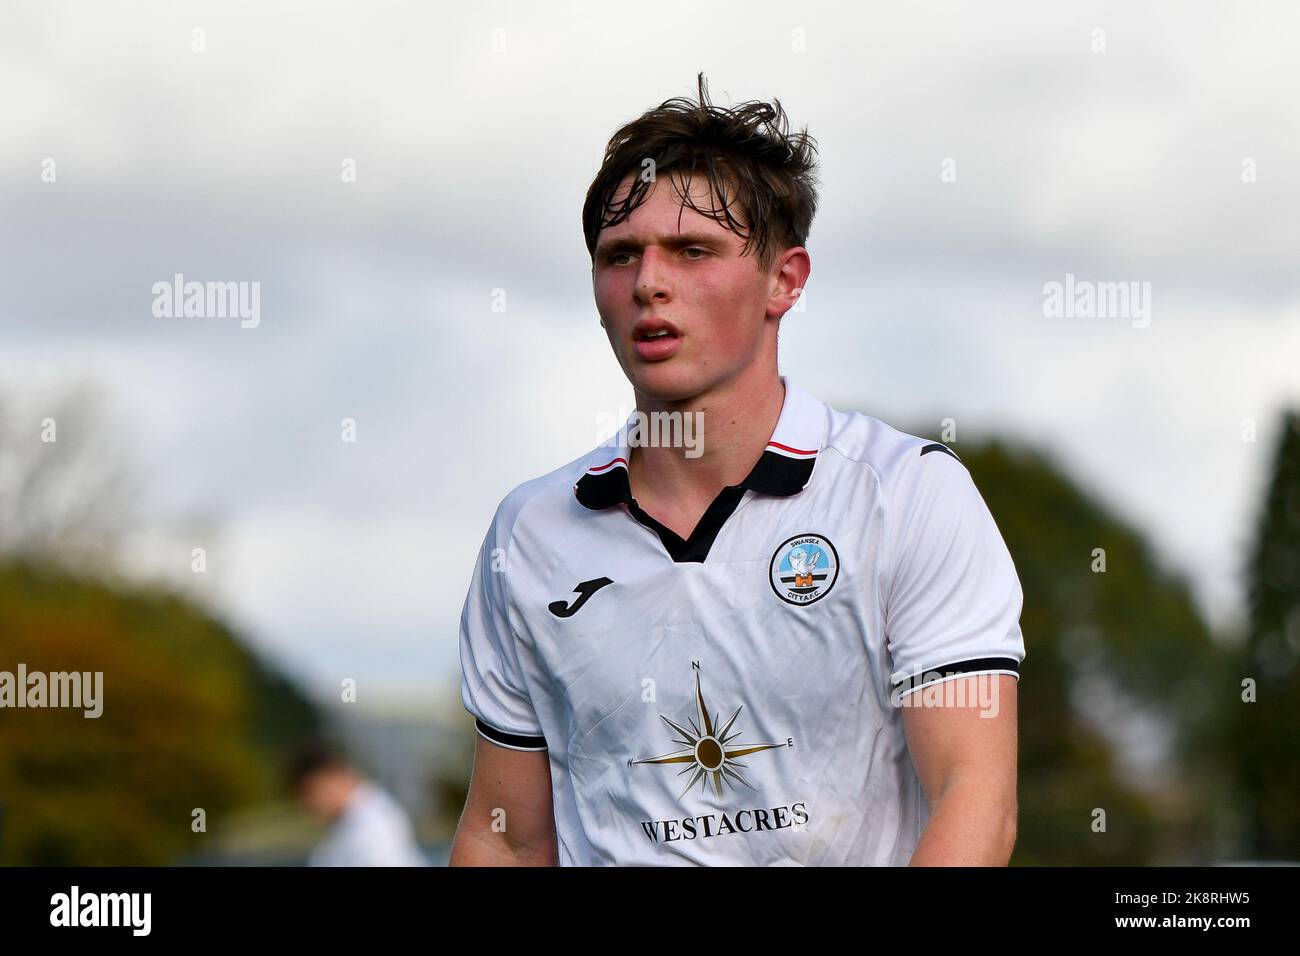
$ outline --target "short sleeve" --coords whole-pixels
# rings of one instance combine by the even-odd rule
[[[509,531],[503,525],[506,511],[504,503],[497,512],[479,551],[460,622],[460,655],[462,674],[462,700],[467,711],[475,718],[478,733],[495,744],[517,750],[546,750],[546,742],[529,695],[520,664],[517,640],[509,619],[507,582]]]
[[[1010,673],[1018,678],[1025,651],[1019,620],[1024,598],[1013,561],[992,516],[965,466],[943,444],[914,445],[901,465],[891,499],[887,534],[888,576],[885,601],[885,632],[893,668],[891,679],[895,701],[923,687],[958,675]]]

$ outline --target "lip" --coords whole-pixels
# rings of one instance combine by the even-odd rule
[[[681,338],[680,330],[670,322],[656,317],[650,317],[637,321],[632,330],[633,341],[639,341],[648,333],[666,330],[676,337]]]
[[[645,361],[661,361],[670,357],[681,347],[682,335],[675,325],[665,320],[656,318],[647,318],[637,322],[632,331],[635,352]],[[645,335],[665,329],[670,334],[654,339],[646,339]]]

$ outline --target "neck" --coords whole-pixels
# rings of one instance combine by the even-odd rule
[[[629,479],[634,499],[710,500],[724,487],[741,483],[759,460],[778,422],[786,394],[775,367],[722,384],[684,400],[664,402],[637,395],[637,408],[656,434],[667,434],[670,430],[654,428],[654,413],[682,413],[683,434],[692,434],[694,448],[686,448],[640,443],[631,448],[628,465]],[[687,418],[694,426],[693,434],[685,431]]]

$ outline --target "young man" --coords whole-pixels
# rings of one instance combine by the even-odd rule
[[[1019,624],[1021,590],[1011,558],[967,470],[946,446],[899,432],[872,417],[830,408],[777,371],[777,328],[807,282],[811,262],[804,246],[815,209],[815,145],[807,133],[789,134],[779,101],[721,109],[711,105],[701,76],[698,103],[672,99],[616,132],[587,196],[583,217],[601,326],[635,393],[637,410],[612,440],[551,473],[518,486],[500,504],[479,554],[460,627],[464,701],[480,732],[469,794],[452,849],[451,864],[1005,865],[1014,843],[1016,812],[1016,684],[1024,650]],[[650,425],[668,422],[677,442],[659,443]]]

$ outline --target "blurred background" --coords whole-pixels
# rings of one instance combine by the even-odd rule
[[[1024,588],[1019,864],[1162,864],[1300,860],[1300,124],[1299,12],[1285,3],[794,5],[761,2],[610,7],[591,3],[6,2],[0,12],[0,670],[104,672],[102,717],[66,709],[0,709],[0,864],[300,864],[322,832],[287,790],[284,767],[302,741],[326,733],[407,809],[429,862],[444,863],[467,783],[475,733],[460,701],[456,630],[474,556],[497,503],[514,486],[576,457],[609,435],[634,404],[597,321],[579,218],[583,196],[616,126],[672,96],[692,96],[701,69],[718,104],[776,97],[821,146],[821,207],[809,239],[813,278],[781,334],[781,372],[829,403],[953,445],[971,470],[1013,553]],[[200,318],[159,307],[158,287],[177,277],[257,288],[256,312]],[[1050,307],[1051,283],[1132,283],[1141,311]]]

